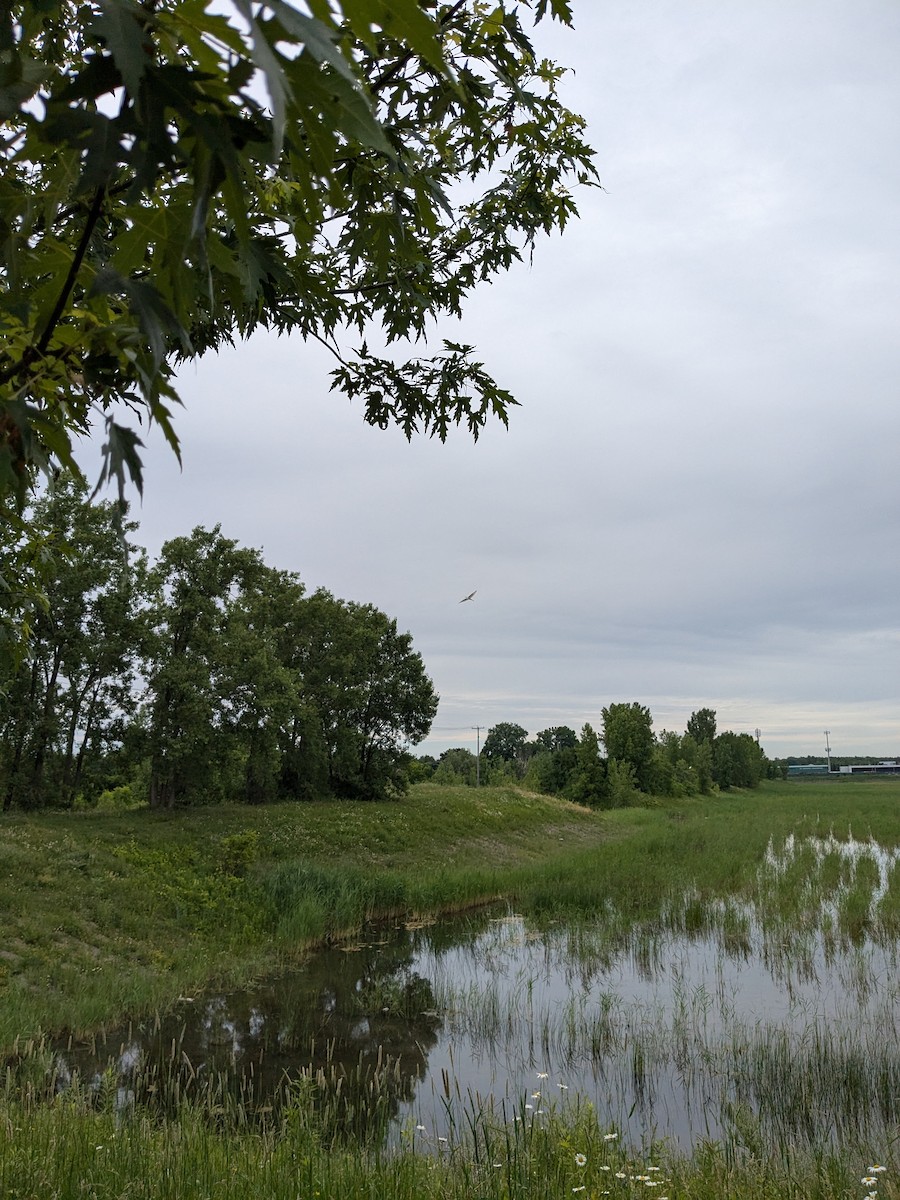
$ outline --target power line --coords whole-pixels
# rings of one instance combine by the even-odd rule
[[[480,731],[483,727],[477,724],[476,726],[470,727],[476,730],[477,735],[476,742],[477,749],[476,754],[476,787],[480,787]]]

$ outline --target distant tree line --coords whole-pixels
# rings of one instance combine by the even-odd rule
[[[0,793],[3,809],[148,802],[158,808],[225,801],[257,802],[331,795],[369,799],[395,794],[408,786],[408,749],[428,734],[438,699],[410,636],[374,606],[343,601],[321,589],[309,595],[296,575],[267,566],[257,550],[243,548],[216,529],[200,529],[165,543],[156,562],[129,541],[137,529],[110,503],[87,504],[84,489],[63,481],[35,504],[30,519],[46,545],[54,548],[59,565],[46,591],[46,605],[32,613],[31,655],[0,682]]]
[[[548,728],[529,740],[527,731],[518,724],[500,723],[489,730],[481,752],[480,775],[483,782],[518,781],[535,790],[601,808],[620,807],[639,802],[642,795],[684,796],[705,794],[734,787],[753,788],[769,773],[769,764],[757,740],[747,733],[717,732],[716,711],[705,707],[693,713],[683,734],[664,730],[654,735],[651,710],[637,703],[614,703],[602,710],[602,732],[585,723],[579,735],[567,725]],[[452,748],[436,759],[424,756],[416,761],[416,776],[438,782],[474,785],[476,780],[476,757],[468,748]]]

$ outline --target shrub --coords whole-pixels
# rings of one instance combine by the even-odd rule
[[[221,873],[237,878],[243,877],[247,869],[259,857],[259,836],[257,830],[245,830],[223,837],[219,844],[219,857],[218,868]]]

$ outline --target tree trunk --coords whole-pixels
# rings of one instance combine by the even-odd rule
[[[76,759],[74,745],[80,717],[88,691],[95,684],[96,672],[92,670],[80,691],[76,693],[69,721],[61,779],[60,791],[69,808],[72,804],[76,783],[73,777],[73,769]],[[93,711],[99,688],[97,684],[89,706],[84,733],[77,757],[79,765],[83,760],[85,747],[92,723]]]
[[[54,653],[53,664],[47,683],[41,717],[38,723],[37,735],[31,768],[27,802],[28,807],[43,807],[43,773],[47,750],[51,734],[51,721],[55,710],[56,690],[62,655],[58,646]]]
[[[68,799],[68,808],[73,806],[83,772],[83,767],[90,735],[92,729],[97,699],[101,684],[97,681],[87,712],[82,740],[74,764],[74,771],[72,776],[70,792]]]
[[[38,687],[39,673],[39,664],[36,659],[32,665],[30,685],[27,698],[20,703],[18,716],[15,723],[15,737],[13,755],[8,774],[6,791],[4,796],[3,811],[10,811],[16,795],[17,785],[22,769],[24,754],[30,723],[29,719],[33,714]]]

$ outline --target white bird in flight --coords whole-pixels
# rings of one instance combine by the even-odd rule
[[[458,602],[463,603],[468,601],[472,601],[476,593],[477,589],[471,593]]]

